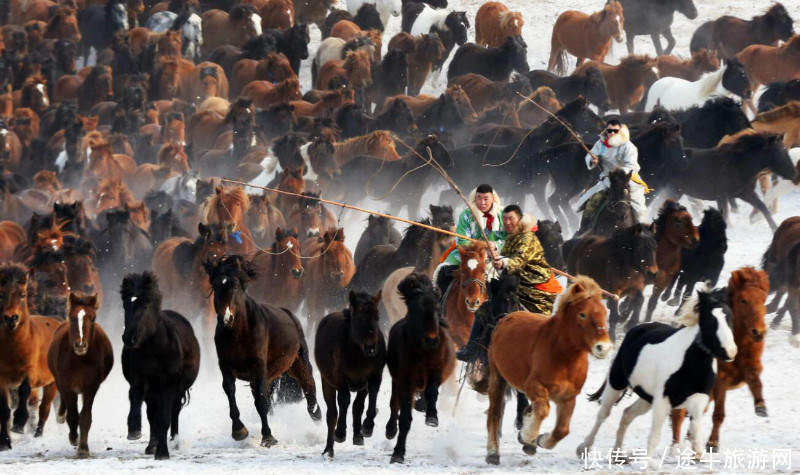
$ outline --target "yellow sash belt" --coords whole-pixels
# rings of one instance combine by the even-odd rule
[[[632,181],[644,187],[644,194],[648,194],[654,190],[650,188],[649,187],[638,174],[639,173],[634,173],[631,178],[631,182]]]

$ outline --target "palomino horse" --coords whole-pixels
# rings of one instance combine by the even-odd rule
[[[112,344],[96,320],[99,303],[96,295],[87,295],[70,293],[69,318],[57,328],[47,354],[48,366],[54,377],[56,385],[61,395],[61,402],[58,413],[59,420],[66,418],[69,429],[69,442],[76,447],[79,459],[89,457],[88,434],[92,421],[92,409],[96,392],[111,370],[114,360]],[[82,395],[82,408],[78,412],[78,395]],[[80,441],[78,431],[80,425]]]
[[[250,255],[254,253],[256,248],[252,235],[246,226],[244,218],[250,206],[249,197],[243,189],[235,187],[227,187],[217,186],[214,193],[206,202],[203,214],[203,222],[210,224],[220,224],[232,226],[233,230],[228,244],[227,253],[231,254]]]
[[[302,243],[302,256],[306,258],[303,282],[303,292],[306,298],[306,305],[308,312],[306,327],[310,333],[317,321],[329,311],[343,304],[345,299],[345,291],[348,287],[356,271],[351,251],[344,244],[345,237],[343,229],[333,227],[326,230],[321,237],[309,238]]]
[[[300,384],[305,395],[309,416],[316,421],[321,420],[321,412],[316,400],[314,380],[307,346],[301,325],[296,316],[287,310],[256,303],[246,292],[248,285],[255,276],[255,269],[239,255],[223,258],[218,264],[206,263],[205,267],[213,290],[213,303],[217,318],[217,325],[214,339],[223,381],[223,387],[229,402],[232,425],[232,437],[239,442],[248,436],[248,431],[240,419],[235,396],[235,383],[237,378],[250,382],[256,408],[262,424],[262,446],[271,447],[277,443],[268,424],[268,414],[270,410],[270,383],[286,372]]]
[[[460,347],[465,345],[468,341],[471,327],[477,310],[487,299],[486,272],[487,249],[484,243],[477,242],[467,246],[458,246],[457,251],[461,259],[459,269],[454,275],[452,282],[446,293],[444,306],[444,317],[448,324],[452,338],[456,345]]]
[[[275,238],[271,248],[257,252],[251,260],[257,271],[258,275],[250,285],[254,298],[261,303],[267,303],[294,311],[298,310],[303,298],[303,281],[304,269],[301,257],[301,249],[296,229],[282,230],[279,226],[275,233]]]
[[[365,437],[371,437],[374,427],[374,419],[377,412],[376,404],[386,358],[386,344],[383,334],[380,330],[378,306],[381,296],[380,291],[376,296],[351,291],[348,297],[349,305],[341,311],[329,314],[320,321],[315,337],[315,358],[320,372],[324,399],[326,403],[327,441],[323,454],[334,457],[334,441],[343,442],[346,438],[346,420],[351,390],[357,392],[353,407],[353,445],[363,445]],[[370,403],[362,426],[361,417],[367,395]],[[337,415],[337,399],[341,405]]]
[[[656,258],[656,263],[658,267],[658,273],[653,284],[653,289],[647,305],[645,321],[650,321],[660,296],[664,289],[668,287],[677,274],[681,267],[682,250],[687,249],[695,249],[699,243],[699,233],[692,221],[691,215],[685,207],[671,200],[667,200],[661,209],[655,223],[655,238],[657,243]],[[630,320],[628,324],[628,329],[638,324],[638,320]]]
[[[531,402],[523,417],[523,425],[518,437],[525,453],[534,455],[538,446],[551,449],[568,434],[575,401],[584,384],[588,370],[588,353],[599,359],[605,358],[612,346],[607,329],[607,312],[602,300],[601,288],[589,277],[579,276],[560,299],[558,307],[552,317],[528,312],[514,312],[501,319],[495,327],[489,347],[489,382],[488,393],[490,401],[487,417],[488,443],[486,461],[491,464],[499,464],[500,459],[498,443],[506,390],[510,386],[524,393]],[[540,434],[540,427],[550,410],[550,399],[556,403],[557,417],[553,432]]]
[[[767,417],[767,410],[762,391],[761,373],[763,369],[761,358],[764,349],[766,329],[765,318],[766,309],[764,304],[769,291],[769,283],[767,275],[763,270],[757,270],[751,267],[746,267],[733,272],[728,283],[728,304],[731,308],[733,315],[732,327],[734,340],[738,349],[736,356],[732,362],[718,361],[718,374],[710,397],[714,402],[713,427],[706,446],[709,450],[719,448],[719,431],[725,416],[725,401],[727,391],[746,383],[753,396],[756,416]],[[685,416],[686,409],[672,410],[673,444],[680,441],[681,424]]]
[[[551,51],[547,69],[564,76],[566,70],[566,52],[570,53],[577,57],[576,67],[580,66],[586,59],[602,62],[610,49],[612,37],[619,43],[623,42],[624,17],[621,4],[616,0],[609,0],[601,11],[595,12],[590,15],[574,10],[566,11],[559,16],[554,25],[551,40]]]
[[[50,407],[56,394],[56,387],[53,376],[47,365],[46,355],[59,322],[55,319],[29,314],[27,301],[28,283],[28,268],[18,264],[8,264],[0,267],[0,295],[2,295],[2,326],[0,333],[0,450],[12,449],[8,429],[11,412],[9,402],[9,389],[19,387],[19,404],[14,413],[12,431],[22,434],[28,418],[27,402],[32,389],[43,388],[43,395],[39,408],[39,419],[36,430],[35,437],[41,436],[50,411]]]
[[[437,403],[440,385],[451,375],[455,367],[454,346],[446,325],[441,319],[438,290],[428,277],[422,274],[412,273],[399,283],[397,289],[405,300],[408,310],[405,318],[394,324],[390,330],[387,353],[387,363],[392,379],[392,389],[389,420],[386,426],[386,437],[391,440],[398,432],[398,415],[399,419],[399,436],[391,458],[392,463],[404,463],[407,436],[411,426],[413,401],[417,391],[423,391],[426,410],[425,422],[427,426],[438,427]]]

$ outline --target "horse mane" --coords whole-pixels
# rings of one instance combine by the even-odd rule
[[[568,306],[574,304],[593,298],[602,299],[602,288],[590,277],[582,275],[578,275],[574,280],[567,290],[559,299],[558,305],[554,316],[559,316],[564,315]]]
[[[763,15],[756,15],[752,17],[753,22],[761,19],[772,18],[776,20],[782,20],[791,19],[786,9],[780,2],[777,2],[769,8]]]
[[[692,327],[697,325],[699,321],[699,297],[697,292],[693,292],[691,296],[679,307],[678,312],[674,320],[679,326]],[[706,285],[703,291],[706,292],[712,290]]]
[[[730,277],[728,285],[729,289],[733,290],[741,289],[745,287],[754,286],[766,292],[770,291],[769,279],[764,271],[758,270],[751,266],[747,266],[733,271]]]
[[[726,135],[722,137],[714,149],[717,150],[725,146],[732,147],[740,143],[744,144],[749,138],[760,137],[762,136],[761,132],[751,128],[747,128],[735,133]]]
[[[724,73],[728,66],[727,64],[725,67],[720,67],[717,71],[711,72],[701,77],[698,81],[700,81],[702,86],[700,93],[701,96],[708,96],[712,94],[718,85],[722,80]]]
[[[211,222],[216,221],[215,217],[218,207],[224,207],[229,209],[237,205],[241,206],[243,214],[250,208],[250,202],[249,197],[243,189],[238,187],[226,188],[218,187],[215,193],[208,198],[204,207],[202,216],[204,222]],[[229,203],[225,202],[230,199]]]
[[[229,14],[229,21],[231,22],[240,21],[250,17],[250,15],[258,13],[256,9],[253,5],[249,4],[237,4],[230,9]]]
[[[800,53],[800,35],[795,34],[783,45],[783,49],[789,52],[794,53]]]
[[[770,123],[776,121],[786,118],[800,118],[800,101],[790,101],[790,102],[765,112],[759,113],[754,120]],[[800,40],[797,44],[800,45]]]
[[[136,296],[140,298],[145,302],[155,304],[156,308],[160,310],[161,308],[162,295],[159,289],[157,276],[150,271],[146,271],[141,274],[128,274],[123,280],[120,291],[123,302],[129,300],[135,296],[136,288],[142,288],[142,296]]]
[[[24,265],[20,263],[6,263],[0,267],[0,280],[4,285],[1,287],[5,287],[9,285],[15,285],[27,282],[28,276],[28,268]]]
[[[63,263],[64,256],[61,250],[56,251],[48,250],[43,250],[33,255],[28,262],[31,268],[42,266],[49,264],[59,263]]]
[[[621,59],[618,68],[632,68],[639,67],[645,64],[652,62],[653,60],[650,56],[646,55],[630,55],[626,57]]]
[[[688,210],[684,206],[673,200],[666,200],[659,212],[658,216],[655,222],[655,239],[659,242],[664,236],[668,217],[672,214]]]

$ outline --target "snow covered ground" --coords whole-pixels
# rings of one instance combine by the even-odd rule
[[[41,439],[13,434],[13,450],[0,453],[0,473],[125,473],[145,469],[165,473],[191,472],[288,473],[366,473],[411,471],[415,473],[529,472],[572,473],[586,469],[593,461],[584,462],[575,457],[575,449],[591,427],[598,407],[579,397],[571,423],[571,432],[553,451],[541,450],[533,457],[522,454],[513,429],[513,404],[506,412],[499,468],[485,465],[487,400],[465,387],[454,411],[454,384],[447,385],[440,400],[440,427],[430,429],[416,413],[410,434],[406,462],[402,467],[388,464],[394,443],[382,437],[388,409],[390,378],[387,371],[379,399],[375,434],[360,448],[349,443],[337,444],[335,461],[320,456],[325,443],[326,424],[311,422],[303,404],[275,408],[269,422],[280,444],[268,450],[258,446],[259,423],[249,390],[241,382],[237,394],[242,417],[252,436],[243,443],[230,438],[230,420],[213,349],[203,349],[203,368],[191,394],[191,403],[182,411],[180,442],[171,445],[171,461],[157,462],[143,453],[147,440],[126,441],[127,389],[117,357],[115,368],[97,396],[89,442],[94,457],[88,460],[74,460],[74,450],[67,441],[67,429],[51,416]],[[796,403],[800,365],[800,350],[789,345],[789,318],[780,329],[768,331],[762,378],[769,416],[761,419],[754,414],[752,396],[743,388],[728,393],[727,416],[721,435],[722,452],[711,466],[705,462],[691,470],[679,467],[680,460],[669,450],[661,470],[672,472],[689,471],[768,472],[800,470],[800,409]],[[530,67],[545,68],[548,54],[551,26],[560,12],[569,8],[588,12],[599,9],[603,1],[508,0],[508,7],[525,12],[524,36],[529,48]],[[722,278],[725,282],[731,270],[746,265],[757,265],[772,236],[764,220],[752,225],[747,218],[751,208],[743,204],[729,229],[730,243]],[[687,55],[691,33],[702,21],[728,13],[747,18],[768,8],[770,2],[750,0],[703,0],[696,2],[700,16],[693,22],[676,13],[673,31],[677,40],[676,54]],[[629,428],[626,444],[627,449],[644,449],[651,419],[644,415]],[[611,447],[622,407],[616,408],[597,436],[596,447],[605,456]],[[349,247],[353,248],[366,222],[365,216],[346,213],[342,217]],[[610,360],[592,360],[584,392],[592,391],[601,385],[610,364]],[[784,196],[776,221],[800,214],[800,192]],[[451,7],[468,10],[471,22],[481,0],[451,0]],[[608,461],[595,460],[594,470],[631,472],[641,470],[640,466],[610,467]],[[636,43],[637,53],[654,53],[649,38],[639,37]],[[786,0],[785,5],[793,17],[800,20],[800,2]],[[656,311],[656,318],[669,318],[673,309],[661,304]],[[384,41],[399,30],[399,18],[392,18]],[[305,88],[310,84],[309,61],[304,62],[302,75]],[[659,448],[668,451],[670,438],[667,424]],[[117,351],[122,347],[119,329],[110,333]],[[103,322],[119,322],[122,314],[100,316]],[[312,28],[312,57],[320,33]],[[435,200],[438,189],[425,194],[423,203]],[[710,411],[704,419],[704,438],[710,429]],[[553,415],[543,425],[544,431],[553,427]],[[615,53],[622,57],[625,45],[615,45]],[[441,85],[427,86],[424,92],[440,91]],[[379,203],[368,203],[367,207],[380,208]],[[110,298],[116,289],[107,289]]]

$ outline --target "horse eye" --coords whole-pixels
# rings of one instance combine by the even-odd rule
[[[582,312],[579,315],[580,318],[582,319],[586,319],[586,314]]]
[[[747,303],[745,299],[740,299],[740,303],[745,304]]]

